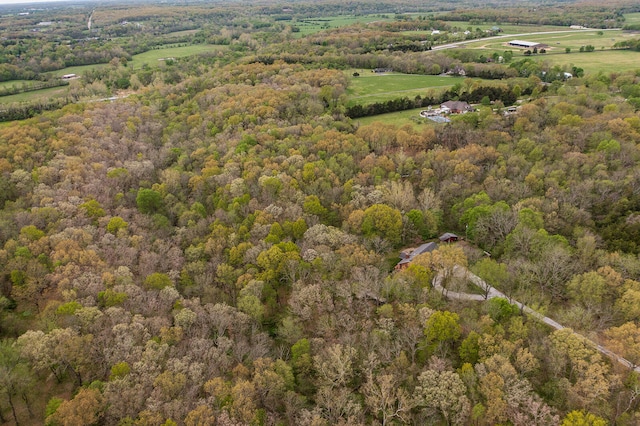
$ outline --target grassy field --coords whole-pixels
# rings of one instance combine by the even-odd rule
[[[545,61],[552,65],[573,65],[583,68],[586,73],[592,73],[633,70],[640,68],[640,53],[626,50],[610,50],[615,43],[639,36],[617,30],[600,31],[596,30],[578,32],[532,35],[520,38],[530,41],[548,44],[547,53],[533,56],[532,58]],[[465,47],[470,48],[487,50],[487,56],[491,55],[494,51],[499,53],[508,50],[514,51],[514,60],[524,57],[524,49],[513,48],[507,45],[509,38],[496,40],[480,40],[467,43]],[[595,52],[579,52],[580,47],[590,45],[595,47]],[[570,54],[565,53],[567,48],[571,50]]]
[[[14,86],[18,87],[22,87],[24,85],[27,87],[34,85],[34,81],[28,80],[10,80],[12,81],[8,81],[0,82],[0,89],[8,88],[12,88]]]
[[[133,56],[132,60],[128,64],[135,69],[142,67],[145,63],[154,66],[158,64],[161,59],[185,57],[198,54],[225,49],[227,46],[209,45],[199,45],[177,46],[173,46],[146,52]],[[6,104],[18,102],[34,101],[38,99],[46,99],[64,94],[68,91],[68,86],[50,88],[27,92],[14,95],[0,97],[0,104]],[[56,77],[60,77],[66,74],[74,74],[81,75],[86,71],[90,69],[100,68],[110,66],[107,64],[92,65],[68,67],[63,69],[51,72],[50,74]],[[23,80],[14,80],[0,83],[1,87],[7,86],[10,87],[14,84],[22,84]]]
[[[624,15],[625,19],[625,24],[639,24],[640,22],[640,13],[633,13],[629,14],[626,14]]]
[[[407,124],[412,126],[417,129],[423,128],[427,126],[441,125],[421,118],[420,119],[419,114],[424,108],[419,108],[410,110],[402,111],[355,119],[353,120],[361,125],[367,125],[376,122],[393,125],[400,127]]]
[[[358,23],[367,23],[377,21],[386,21],[393,20],[396,14],[390,13],[392,14],[361,15],[363,16],[348,15],[329,17],[304,19],[292,22],[292,24],[300,30],[296,35],[300,37],[318,32],[330,28],[337,28]]]
[[[0,97],[0,104],[7,104],[25,102],[30,101],[35,101],[39,99],[48,99],[52,97],[58,97],[67,93],[70,87],[67,86],[59,86],[61,87],[56,87],[37,90],[35,91],[25,92],[13,95],[5,96]]]
[[[135,69],[139,68],[146,63],[152,66],[157,65],[160,60],[168,58],[178,58],[225,49],[227,46],[199,44],[194,45],[180,46],[174,46],[151,50],[134,56],[128,64]],[[66,74],[74,74],[81,75],[86,70],[110,66],[107,64],[92,65],[69,67],[59,70],[51,72],[52,75],[59,77]]]
[[[427,90],[431,88],[438,88],[449,87],[464,80],[460,77],[422,75],[414,75],[395,73],[389,73],[379,74],[373,73],[369,70],[349,70],[349,77],[356,71],[360,73],[360,77],[350,77],[350,86],[347,92],[350,105],[357,104],[366,104],[388,100],[406,96],[406,97],[413,98],[418,95],[424,96]]]

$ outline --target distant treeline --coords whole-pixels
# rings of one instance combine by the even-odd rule
[[[507,88],[484,86],[471,91],[460,94],[451,89],[443,92],[439,95],[422,97],[418,96],[413,100],[406,97],[398,98],[383,102],[378,102],[367,105],[354,105],[347,108],[346,115],[351,118],[358,118],[377,115],[387,113],[427,107],[433,105],[439,105],[449,100],[455,99],[471,103],[479,103],[483,98],[487,97],[492,101],[500,101],[506,106],[511,105],[516,102],[518,97],[513,91]],[[526,88],[522,94],[530,94],[531,90]]]
[[[491,23],[496,22],[514,24],[553,25],[562,26],[581,25],[593,28],[614,28],[621,27],[624,20],[622,10],[606,10],[605,8],[583,6],[577,7],[550,7],[524,8],[507,8],[480,10],[460,10],[451,13],[442,18],[451,21],[467,21],[474,25],[482,23]]]

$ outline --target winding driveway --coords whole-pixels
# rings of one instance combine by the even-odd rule
[[[497,297],[509,300],[511,304],[518,306],[522,312],[524,312],[557,330],[567,328],[554,320],[541,314],[525,305],[508,297],[503,293],[491,286],[479,277],[462,266],[454,266],[453,275],[459,277],[465,277],[482,290],[485,295],[449,291],[442,286],[443,275],[441,272],[434,278],[433,283],[434,288],[438,290],[446,297],[452,299],[474,301],[484,301]],[[623,357],[616,354],[603,346],[592,341],[583,336],[576,333],[577,334],[599,352],[623,365],[628,368],[640,373],[640,366],[636,366],[631,362]]]

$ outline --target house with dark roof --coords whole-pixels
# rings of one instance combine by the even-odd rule
[[[474,111],[474,108],[466,102],[460,101],[448,101],[443,103],[440,107],[443,112],[447,113],[458,114],[463,113],[470,112]]]
[[[413,250],[409,251],[405,251],[400,254],[401,260],[395,267],[396,270],[405,269],[413,261],[416,256],[433,251],[439,246],[434,242],[429,242],[422,245]]]
[[[449,243],[458,241],[459,237],[455,234],[447,232],[448,233],[444,233],[443,235],[439,237],[440,241],[444,243]]]

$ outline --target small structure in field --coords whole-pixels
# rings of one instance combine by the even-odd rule
[[[508,43],[508,45],[515,47],[530,49],[535,48],[539,49],[541,48],[545,48],[550,47],[546,44],[545,44],[537,42],[533,42],[521,40],[513,40]]]

